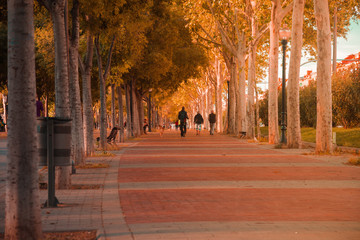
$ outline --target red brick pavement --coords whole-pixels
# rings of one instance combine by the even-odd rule
[[[131,224],[138,223],[164,222],[205,221],[360,221],[360,205],[357,203],[360,198],[360,189],[354,189],[241,189],[181,189],[179,190],[126,190],[120,191],[120,200],[125,213],[127,222]]]
[[[143,156],[137,156],[125,155],[121,157],[120,165],[129,164],[143,164],[154,163],[152,164],[167,163],[169,164],[174,163],[322,163],[323,161],[299,155],[264,155],[266,154],[260,156],[262,157],[251,155],[229,156],[214,156],[208,155],[192,157],[186,156],[160,156],[149,155]]]
[[[231,138],[217,135],[213,136],[194,136],[190,133],[184,138],[166,133],[163,138],[153,134],[147,135],[138,145],[128,149],[121,157],[118,179],[120,183],[119,193],[122,209],[128,224],[149,223],[193,222],[198,221],[210,222],[251,221],[272,222],[270,221],[326,222],[349,221],[360,222],[359,188],[336,188],[331,185],[339,180],[346,180],[357,183],[360,179],[360,168],[330,164],[325,161],[294,153],[286,155],[286,151],[268,149]],[[300,181],[307,180],[320,181],[327,186],[323,188],[296,188],[285,184],[283,188],[275,186],[271,188],[222,188],[215,185],[208,188],[179,188],[175,183],[189,181],[195,186],[197,181],[209,181],[208,185],[218,181],[256,181],[258,180],[296,180]],[[166,187],[158,189],[146,189],[147,184],[140,190],[128,188],[133,183],[139,186],[144,182],[160,183],[167,181]],[[295,166],[274,166],[273,163],[293,163]],[[181,163],[187,164],[191,163],[199,164],[191,167],[181,165]],[[126,189],[121,189],[121,183],[129,183]],[[170,168],[170,165],[176,163],[177,165]],[[261,166],[255,165],[261,162]]]
[[[360,180],[360,168],[352,168],[344,166],[346,167],[196,167],[176,168],[172,167],[154,168],[119,168],[119,182],[129,182],[180,181],[228,181],[251,180],[324,180],[328,179],[335,180]]]
[[[180,148],[178,149],[172,149],[170,150],[165,148],[156,150],[152,150],[151,148],[149,149],[131,149],[127,150],[126,154],[129,155],[135,154],[136,155],[167,155],[167,156],[183,154],[186,155],[218,155],[239,154],[275,154],[279,153],[273,150],[269,150],[249,149],[247,148],[243,149],[238,149],[234,148],[228,149],[210,149],[212,148],[205,149],[197,148],[199,149],[189,150],[190,149],[184,150]]]

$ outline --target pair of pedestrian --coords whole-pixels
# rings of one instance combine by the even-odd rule
[[[204,121],[202,116],[201,115],[199,111],[198,112],[196,116],[195,116],[194,120],[196,131],[196,135],[200,135],[201,129],[201,125],[202,125]],[[216,120],[216,114],[215,116],[213,109],[210,114],[208,119],[210,124],[210,135],[214,135],[214,131]]]

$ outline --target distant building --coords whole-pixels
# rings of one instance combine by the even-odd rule
[[[340,62],[337,62],[337,67],[336,72],[346,71],[354,66],[360,66],[360,51],[359,53],[348,55],[345,59]],[[310,70],[308,70],[306,75],[300,78],[299,84],[301,88],[302,87],[308,86],[310,81],[315,81],[317,76],[317,73]],[[281,85],[281,81],[279,85],[280,87]]]
[[[348,56],[343,60],[342,61],[337,63],[337,72],[345,71],[357,65],[358,66],[360,66],[360,51],[359,53],[353,54],[352,54]]]

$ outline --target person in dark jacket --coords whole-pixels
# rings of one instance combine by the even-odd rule
[[[185,112],[185,107],[182,107],[182,109],[178,114],[178,118],[180,121],[180,125],[181,137],[185,137],[186,131],[186,119],[189,119],[186,110]]]
[[[198,111],[194,118],[195,127],[196,131],[196,135],[200,135],[201,129],[201,125],[202,125],[204,121],[202,116],[199,111]]]
[[[214,135],[214,131],[216,120],[216,113],[215,115],[213,109],[209,115],[210,129],[210,135]]]

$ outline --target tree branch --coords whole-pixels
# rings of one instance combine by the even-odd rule
[[[293,4],[294,6],[293,2],[290,2],[289,5],[288,5],[284,8],[281,9],[279,15],[280,20],[282,20],[293,8]]]
[[[112,56],[112,55],[114,44],[116,40],[116,35],[114,35],[113,38],[110,48],[108,55],[108,57],[107,64],[105,69],[104,76],[103,76],[106,81],[106,79],[109,73],[111,64]]]
[[[198,24],[203,32],[210,38],[210,40],[203,37],[197,33],[196,34],[202,39],[208,42],[212,43],[217,46],[221,46],[223,45],[217,42],[216,41],[216,40],[212,38],[210,34],[199,24]]]
[[[262,26],[253,42],[253,45],[256,45],[260,40],[263,35],[269,30],[269,25],[270,27],[269,23],[267,24]]]

